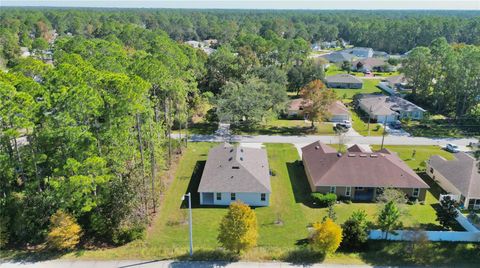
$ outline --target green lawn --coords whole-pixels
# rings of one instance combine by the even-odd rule
[[[333,89],[336,93],[338,98],[342,99],[345,102],[351,102],[353,98],[354,95],[359,94],[379,93],[383,93],[382,92],[377,86],[380,81],[379,79],[363,79],[364,84],[362,89]]]
[[[364,136],[382,136],[383,132],[383,127],[381,124],[375,123],[370,123],[370,126],[368,126],[368,119],[364,120],[361,118],[355,110],[351,110],[352,122],[352,127],[360,134]]]
[[[255,209],[258,221],[259,231],[258,246],[241,256],[243,259],[258,260],[311,261],[324,261],[330,263],[367,264],[410,264],[409,255],[401,252],[408,247],[408,243],[371,241],[364,251],[356,253],[340,251],[325,258],[307,252],[302,244],[308,234],[307,225],[320,220],[326,215],[326,208],[317,208],[311,205],[308,198],[310,191],[295,147],[290,144],[267,144],[270,168],[277,174],[271,178],[272,192],[269,207]],[[160,213],[149,230],[145,239],[133,242],[121,247],[100,250],[80,251],[65,255],[64,258],[103,259],[149,259],[184,258],[188,250],[188,237],[187,212],[180,198],[185,192],[194,191],[198,185],[208,151],[215,143],[190,143],[178,167],[176,177],[166,194],[165,199],[160,208]],[[195,259],[230,259],[232,256],[222,255],[215,251],[218,247],[216,239],[219,222],[226,212],[226,208],[198,208],[198,195],[193,195],[194,206],[193,214]],[[402,221],[406,227],[420,224],[426,227],[436,227],[432,198],[428,197],[429,201],[424,205],[404,205]],[[459,244],[431,243],[431,252],[446,252],[441,258],[428,259],[429,263],[443,264],[478,260],[479,256],[465,260],[459,256],[472,254],[472,244]],[[338,218],[337,222],[342,223],[354,210],[363,209],[368,213],[370,220],[374,220],[381,206],[373,203],[335,204],[335,209]],[[418,167],[420,162],[426,159],[432,154],[439,153],[447,157],[452,157],[438,148],[418,146],[416,158],[407,162],[413,168]],[[411,147],[403,146],[389,146],[388,148],[399,152],[400,156],[405,159],[411,156]],[[273,223],[278,219],[282,220],[280,225]],[[457,254],[447,252],[455,249]],[[382,257],[380,252],[389,258]]]
[[[267,135],[334,135],[333,125],[329,123],[315,123],[316,128],[313,130],[310,122],[305,122],[305,120],[287,119],[272,119],[264,123],[257,126],[239,127],[232,127],[233,133],[238,134],[244,134]]]
[[[472,137],[480,135],[480,129],[478,126],[480,120],[461,120],[457,122],[453,120],[441,119],[432,119],[421,122],[417,121],[413,121],[405,122],[402,125],[404,130],[414,136],[429,137],[449,137],[453,138]]]

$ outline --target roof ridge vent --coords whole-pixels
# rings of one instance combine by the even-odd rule
[[[378,154],[370,154],[370,157],[373,158],[377,158],[378,156]]]
[[[349,157],[354,157],[357,155],[353,153],[349,153],[348,156]]]
[[[367,155],[365,154],[361,154],[358,156],[363,157],[367,157]]]

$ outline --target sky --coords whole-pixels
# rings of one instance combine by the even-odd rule
[[[107,7],[130,8],[192,8],[196,9],[200,8],[231,9],[368,9],[401,9],[458,10],[480,10],[480,0],[388,0],[303,0],[294,1],[276,0],[218,0],[214,1],[170,0],[165,1],[163,0],[0,0],[0,6],[44,6],[67,7]]]

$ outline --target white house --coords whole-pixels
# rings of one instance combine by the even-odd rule
[[[251,206],[268,206],[271,191],[270,180],[270,174],[266,149],[261,149],[244,147],[240,146],[236,147],[228,143],[224,143],[211,149],[202,175],[198,190],[200,197],[200,205],[211,205],[228,206],[232,202],[239,200]]]
[[[358,102],[357,107],[359,108],[369,115],[371,119],[375,120],[379,123],[390,123],[400,119],[408,118],[414,120],[418,120],[422,119],[425,111],[424,109],[402,98],[395,96],[389,96],[374,94],[363,94],[358,97]]]

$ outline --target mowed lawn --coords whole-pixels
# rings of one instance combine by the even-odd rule
[[[295,119],[271,119],[257,126],[250,127],[233,127],[232,129],[235,134],[243,134],[266,135],[334,135],[333,124],[324,122],[320,123],[315,123],[315,129],[311,129],[311,122],[303,120]]]
[[[259,230],[258,246],[241,257],[252,260],[288,259],[288,253],[300,249],[304,240],[308,235],[308,227],[312,222],[320,221],[327,213],[327,209],[312,206],[309,199],[310,190],[296,148],[291,144],[267,144],[270,168],[277,174],[271,177],[272,192],[269,207],[255,208]],[[217,144],[211,143],[191,143],[178,167],[176,177],[166,194],[165,199],[160,208],[160,213],[149,230],[145,240],[133,242],[124,246],[112,249],[80,252],[75,255],[91,259],[111,259],[115,258],[132,259],[138,258],[145,259],[177,258],[186,255],[188,251],[188,211],[181,199],[182,194],[196,191],[209,149]],[[194,248],[203,251],[211,251],[219,247],[216,239],[220,221],[226,212],[226,208],[220,207],[210,208],[198,206],[198,194],[193,194],[193,226]],[[432,229],[439,229],[435,216],[434,206],[436,202],[435,195],[429,192],[426,205],[403,205],[402,210],[402,221],[406,227],[421,226]],[[430,155],[438,153],[448,158],[452,156],[438,147],[428,146],[388,146],[387,148],[397,151],[402,159],[406,159],[408,164],[413,168],[419,167],[421,162],[427,159]],[[370,220],[374,221],[382,205],[371,203],[358,203],[334,205],[338,223],[342,223],[356,210],[361,209],[366,211]],[[340,252],[327,257],[324,261],[335,263],[366,263],[370,257],[376,257],[376,252],[368,252],[361,254]],[[408,160],[412,148],[417,149],[415,160]]]
[[[363,83],[363,87],[360,89],[341,89],[337,88],[333,89],[335,91],[338,98],[347,103],[352,101],[354,95],[359,94],[381,93],[383,92],[377,87],[378,83],[379,85],[380,79],[362,79]]]

